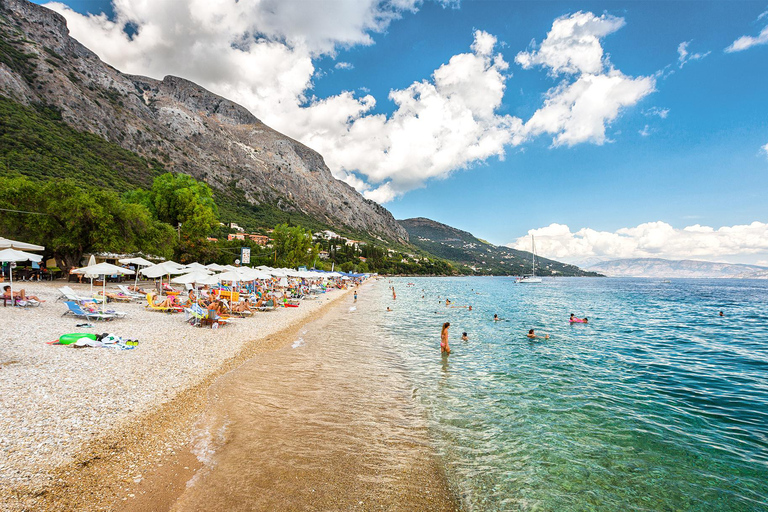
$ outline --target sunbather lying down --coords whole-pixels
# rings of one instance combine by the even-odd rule
[[[46,302],[36,296],[32,295],[27,295],[24,289],[22,289],[17,292],[13,292],[13,298],[24,300],[33,300],[39,302]],[[3,297],[7,299],[11,299],[11,290],[10,285],[5,285],[3,288]]]
[[[176,296],[171,295],[166,297],[163,301],[158,301],[158,294],[154,292],[150,292],[150,294],[148,294],[148,298],[151,302],[153,306],[157,307],[166,308],[180,308],[182,305],[178,300]]]

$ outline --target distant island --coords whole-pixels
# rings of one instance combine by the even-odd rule
[[[608,261],[591,265],[588,270],[601,273],[609,277],[637,277],[660,278],[731,278],[754,279],[768,279],[768,267],[754,265],[711,262],[692,260],[670,260],[658,258],[633,258]]]

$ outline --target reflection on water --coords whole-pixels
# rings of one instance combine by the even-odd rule
[[[370,287],[364,287],[354,308],[345,302],[324,318],[306,326],[284,350],[259,356],[219,380],[209,391],[209,407],[198,425],[194,449],[205,457],[206,467],[176,504],[175,510],[227,511],[236,510],[385,510],[453,510],[453,506],[438,464],[433,460],[423,410],[414,398],[414,391],[398,355],[391,351],[386,338],[379,335],[382,315]]]

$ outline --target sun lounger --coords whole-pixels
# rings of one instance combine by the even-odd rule
[[[231,318],[217,315],[214,311],[203,309],[199,304],[194,304],[188,308],[183,309],[187,315],[187,320],[191,325],[199,327],[210,325],[213,329],[213,324],[225,325],[226,324],[231,323]]]
[[[146,307],[150,309],[155,311],[159,311],[171,313],[180,312],[184,310],[184,308],[180,306],[176,306],[170,307],[156,305],[153,301],[151,292],[146,295],[147,305]]]
[[[229,303],[226,299],[221,298],[220,301],[224,306],[229,314],[241,317],[250,316],[254,313],[248,310],[242,311],[234,311]]]
[[[59,300],[64,299],[68,301],[73,301],[81,304],[87,302],[99,302],[103,299],[92,298],[80,296],[73,290],[69,286],[58,288],[58,290],[62,295],[56,299]]]
[[[67,301],[64,303],[68,306],[68,310],[62,316],[69,314],[73,314],[75,316],[85,318],[89,321],[94,320],[111,320],[118,317],[118,314],[111,313],[91,312],[82,308],[80,304],[74,301]]]
[[[12,298],[3,296],[4,307],[6,307],[9,302],[11,306],[24,307],[36,307],[40,306],[41,302],[31,299],[23,299],[19,297],[14,297]]]
[[[118,285],[118,288],[123,295],[131,298],[135,300],[141,300],[145,299],[145,295],[132,291],[125,285]]]

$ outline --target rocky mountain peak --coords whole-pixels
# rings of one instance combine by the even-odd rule
[[[268,127],[244,107],[213,93],[186,79],[167,75],[162,80],[124,74],[103,62],[91,51],[69,36],[66,20],[55,12],[24,0],[0,0],[0,36],[9,51],[0,52],[0,94],[24,104],[49,104],[60,110],[64,121],[79,130],[89,131],[147,158],[160,161],[170,170],[187,173],[226,193],[236,192],[252,205],[270,204],[288,212],[301,212],[335,228],[346,228],[401,242],[408,241],[408,234],[385,208],[364,198],[350,186],[334,178],[320,154],[300,143]]]

